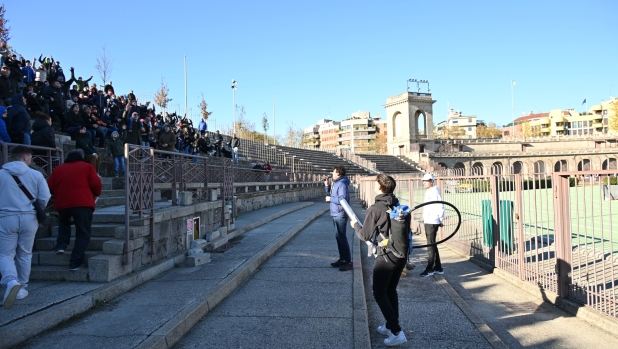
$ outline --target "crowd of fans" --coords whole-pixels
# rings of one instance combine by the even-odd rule
[[[90,83],[92,76],[87,79],[76,77],[74,68],[70,66],[68,80],[61,63],[50,56],[35,57],[30,61],[6,51],[6,44],[2,42],[0,48],[1,69],[0,74],[0,140],[7,142],[56,148],[54,132],[64,132],[76,141],[76,147],[85,151],[87,161],[91,162],[98,173],[101,160],[98,153],[102,147],[114,158],[116,175],[122,175],[124,165],[120,159],[124,152],[123,147],[124,143],[146,146],[161,150],[196,155],[203,154],[232,158],[233,150],[229,142],[225,144],[219,131],[213,134],[208,132],[206,120],[202,120],[196,128],[190,119],[175,114],[157,113],[155,106],[148,101],[142,104],[132,91],[125,95],[118,94],[111,82],[101,87]],[[31,125],[31,118],[36,120]]]

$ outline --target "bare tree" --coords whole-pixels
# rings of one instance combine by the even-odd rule
[[[618,133],[618,99],[614,99],[612,103],[612,108],[611,106],[610,113],[608,123],[609,132],[610,131],[614,133]]]
[[[98,52],[98,56],[96,59],[96,63],[95,67],[99,73],[105,87],[107,81],[111,80],[111,76],[113,68],[113,62],[109,55],[105,45],[102,46],[102,52]]]
[[[11,39],[10,34],[10,29],[11,29],[8,25],[9,20],[5,19],[5,14],[6,10],[4,5],[0,5],[0,41],[4,41],[6,43]]]
[[[262,127],[264,131],[265,140],[265,144],[268,144],[268,133],[267,133],[269,126],[268,118],[266,113],[263,113],[262,122]]]
[[[213,113],[208,111],[208,105],[205,100],[203,93],[201,93],[201,100],[198,106],[203,119],[205,120],[209,119],[207,118]]]
[[[159,90],[155,95],[155,103],[161,108],[165,110],[166,110],[168,103],[173,100],[169,98],[169,89],[165,81],[164,77],[162,77],[161,82],[161,86]]]
[[[286,130],[284,138],[284,143],[286,146],[295,147],[299,147],[302,145],[303,137],[303,130],[297,127],[296,125],[292,124],[288,124],[287,130]]]

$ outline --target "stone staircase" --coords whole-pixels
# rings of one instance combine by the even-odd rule
[[[379,172],[388,174],[409,173],[416,173],[420,171],[418,167],[414,165],[410,162],[405,161],[399,157],[391,155],[358,154],[355,154],[362,158],[375,163],[376,168]]]
[[[32,263],[31,280],[52,280],[89,281],[89,273],[88,269],[77,271],[69,271],[70,256],[75,240],[75,227],[71,225],[71,243],[65,250],[65,255],[56,255],[54,249],[58,233],[57,219],[51,230],[51,236],[37,238],[34,243]],[[88,266],[88,260],[103,253],[105,242],[116,238],[118,229],[123,235],[124,229],[124,214],[120,222],[110,222],[104,219],[100,223],[98,218],[96,209],[92,222],[91,238],[86,251],[86,262]],[[110,206],[124,205],[124,179],[103,177],[102,181],[103,187],[102,193],[97,202],[97,209]]]

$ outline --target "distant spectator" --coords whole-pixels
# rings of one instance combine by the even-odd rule
[[[0,106],[0,140],[9,143],[11,142],[11,139],[8,133],[6,125],[5,120],[7,117],[7,110],[4,106]]]
[[[207,131],[207,125],[205,117],[204,119],[203,117],[198,125],[198,131],[202,134],[206,133]]]
[[[86,128],[79,131],[76,137],[76,148],[83,150],[85,155],[84,160],[92,164],[98,174],[101,161],[100,157],[97,153],[87,133]]]
[[[127,124],[122,126],[123,130],[126,129],[125,143],[133,144],[140,146],[142,141],[141,134],[144,129],[142,123],[138,120],[139,116],[137,112],[132,112],[131,116],[127,122]]]
[[[238,164],[239,151],[240,143],[240,139],[238,138],[237,137],[236,133],[233,133],[233,136],[231,140],[232,158],[234,163]]]
[[[34,68],[35,76],[35,82],[37,83],[37,87],[38,87],[43,84],[43,82],[47,80],[47,70],[46,70],[44,65],[40,64],[38,68],[39,69]],[[36,58],[33,62],[33,67],[36,60]]]
[[[10,51],[6,45],[6,42],[4,41],[0,41],[0,66],[3,66],[5,61],[9,56],[10,55]]]
[[[88,82],[92,80],[93,76],[92,74],[89,79],[85,80],[82,79],[82,77],[78,77],[78,78],[75,82],[76,85],[78,90],[82,91],[84,87],[89,87]]]
[[[208,133],[203,133],[202,137],[200,137],[198,141],[198,145],[199,151],[208,155],[211,155],[211,151],[212,149],[210,143],[210,139],[208,135]]]
[[[5,100],[10,98],[17,93],[18,88],[17,84],[17,80],[11,77],[10,67],[3,66],[0,70],[0,103],[6,107]]]
[[[112,134],[112,139],[108,143],[108,153],[113,157],[114,165],[114,173],[115,177],[124,176],[125,172],[124,151],[124,144],[123,140],[119,138],[119,133],[115,130]]]
[[[33,205],[33,201],[28,196],[18,185],[18,181],[40,207],[46,207],[51,195],[48,187],[42,174],[38,171],[29,168],[32,160],[32,151],[24,146],[13,147],[9,162],[2,166],[3,171],[0,171],[0,193],[2,193],[2,200],[0,206],[0,267],[1,283],[6,289],[3,301],[4,308],[10,308],[16,299],[24,299],[28,294],[27,288],[31,270],[32,250],[36,233],[39,226]]]
[[[10,57],[5,60],[5,66],[9,67],[10,71],[10,76],[12,80],[16,81],[17,85],[17,89],[16,93],[21,93],[25,87],[25,83],[23,81],[21,66],[21,62],[14,57],[12,58]]]
[[[31,144],[30,136],[31,130],[30,116],[28,115],[25,105],[27,99],[20,94],[16,94],[11,98],[12,104],[9,109],[7,117],[8,131],[11,138],[14,143],[29,145]]]
[[[221,150],[223,143],[223,138],[222,136],[219,132],[219,130],[217,130],[214,136],[214,149],[216,152],[216,156],[221,157]]]
[[[28,84],[29,83],[33,83],[35,80],[36,76],[35,72],[31,66],[30,63],[32,63],[28,60],[25,60],[25,65],[21,68],[22,72],[23,78],[24,83]]]
[[[66,106],[64,93],[62,90],[60,81],[54,81],[52,85],[45,88],[43,95],[48,104],[49,108],[50,115],[53,119],[54,122],[60,122],[61,128],[65,129],[66,125],[65,116],[65,110]]]
[[[78,104],[74,104],[69,111],[66,116],[66,125],[65,132],[69,133],[72,136],[76,136],[79,132],[82,129],[86,130],[86,125],[83,118],[80,108]]]
[[[74,224],[76,229],[75,242],[71,255],[69,268],[73,271],[85,269],[85,253],[91,237],[91,229],[93,214],[96,205],[95,198],[101,194],[102,186],[101,180],[93,167],[83,161],[84,157],[82,150],[74,150],[69,152],[63,164],[56,167],[48,179],[49,188],[54,197],[54,208],[59,214],[59,221],[57,242],[55,248],[56,254],[63,254],[70,243],[71,233],[71,224]]]
[[[62,150],[56,146],[55,138],[55,134],[54,130],[52,126],[52,121],[51,117],[38,111],[37,118],[32,125],[33,132],[31,135],[31,141],[32,145],[42,147],[55,148],[56,152]],[[40,150],[35,152],[34,154],[43,155],[48,153],[45,151]]]
[[[172,131],[171,130],[170,126],[166,124],[164,127],[164,132],[161,133],[159,137],[159,143],[161,147],[161,151],[162,150],[170,152],[173,152],[175,147],[176,141],[176,137]]]

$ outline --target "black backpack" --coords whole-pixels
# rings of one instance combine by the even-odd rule
[[[387,246],[382,248],[392,252],[397,258],[408,258],[409,255],[412,249],[412,233],[410,227],[411,217],[409,207],[406,205],[398,205],[392,208],[381,202],[378,202],[383,206],[383,210],[389,215],[390,227]],[[375,239],[372,238],[372,242],[376,245]]]

